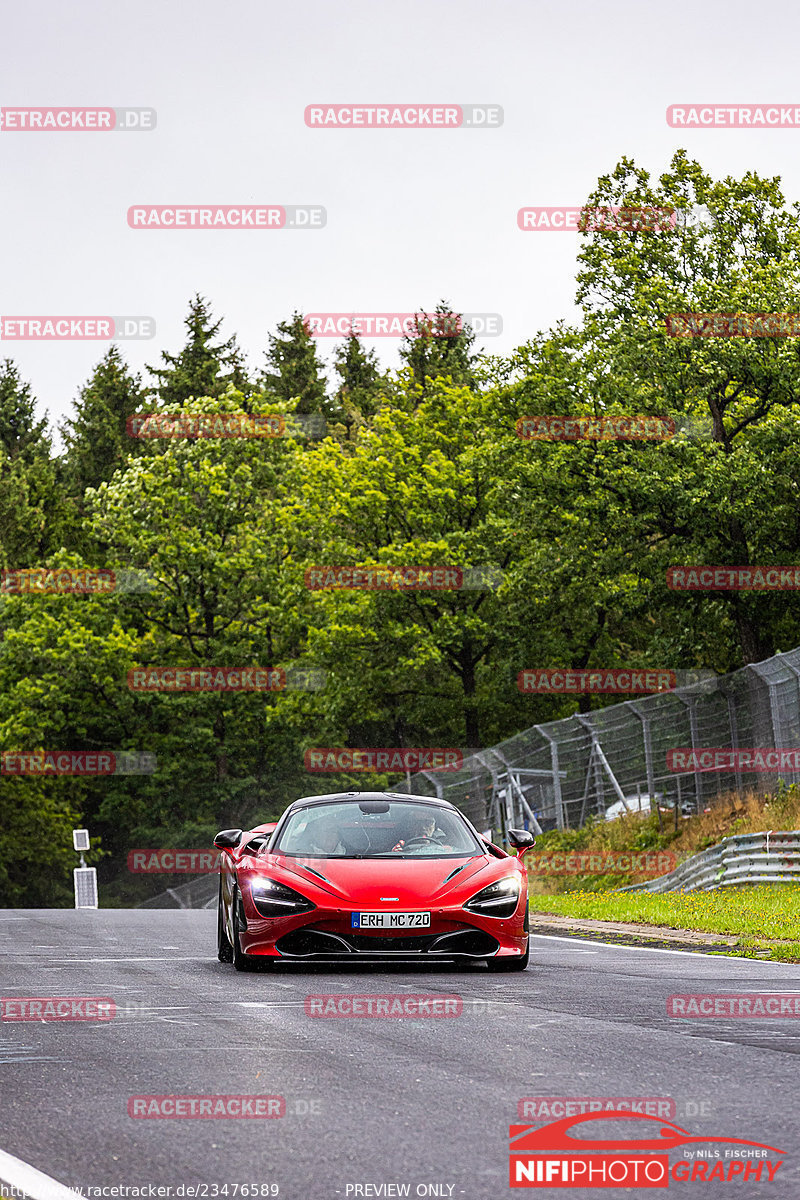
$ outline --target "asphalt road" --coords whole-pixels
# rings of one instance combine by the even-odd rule
[[[492,1200],[511,1194],[508,1182],[508,1125],[523,1120],[517,1105],[522,1097],[661,1097],[675,1100],[675,1120],[695,1135],[722,1135],[772,1144],[787,1154],[775,1181],[669,1183],[678,1195],[800,1198],[800,1122],[797,1095],[800,1066],[800,1018],[668,1018],[666,996],[686,992],[800,992],[800,968],[691,953],[615,946],[557,937],[534,937],[531,968],[521,975],[491,975],[483,968],[288,968],[272,974],[237,974],[214,954],[215,913],[207,911],[140,910],[95,912],[4,910],[0,915],[2,997],[111,997],[118,1009],[113,1021],[0,1022],[0,1178],[13,1183],[9,1154],[71,1188],[172,1186],[201,1185],[197,1196],[234,1195],[233,1185],[278,1185],[283,1200],[326,1200],[404,1195]],[[286,1115],[272,1119],[135,1119],[127,1114],[130,1096],[173,1095],[282,1095]],[[316,1018],[305,1013],[307,994],[460,995],[464,1009],[458,1017]],[[539,1187],[536,1195],[557,1196],[654,1194],[648,1190]]]

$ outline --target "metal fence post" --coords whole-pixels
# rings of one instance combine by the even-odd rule
[[[550,751],[553,782],[557,829],[561,830],[568,826],[565,822],[565,814],[562,795],[559,768],[559,762],[558,745],[555,739],[545,731],[541,724],[533,727],[549,745]]]
[[[739,746],[738,724],[735,700],[729,689],[721,684],[717,684],[726,700],[730,733],[730,739],[731,749],[738,750]],[[738,755],[734,758],[735,766],[736,792],[741,793],[743,789],[741,767]]]
[[[592,755],[589,762],[594,762],[595,777],[596,781],[601,778],[600,771],[602,767],[605,771],[613,789],[628,813],[632,811],[601,746],[597,732],[588,717],[576,714],[575,719],[581,723],[589,732],[592,740]],[[597,792],[601,790],[598,785]]]
[[[782,665],[786,667],[791,673],[795,681],[798,699],[798,708],[800,712],[800,670],[790,663],[787,656],[781,654]],[[795,769],[792,773],[796,778],[800,773]]]
[[[651,735],[649,718],[637,708],[636,701],[625,701],[625,705],[632,710],[641,723],[648,792],[650,797],[651,804],[656,801],[655,790],[655,780],[653,766]]]
[[[691,746],[696,764],[699,739],[698,733],[695,697],[685,697],[675,691],[676,698],[687,708],[689,722]],[[693,772],[695,784],[695,810],[699,813],[704,797],[700,771],[696,765]]]

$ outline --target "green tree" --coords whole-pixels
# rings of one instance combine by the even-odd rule
[[[777,337],[669,337],[665,321],[671,313],[797,311],[800,300],[800,204],[787,209],[778,179],[762,179],[753,173],[716,181],[680,150],[656,185],[628,158],[600,181],[588,201],[592,205],[651,204],[678,212],[677,227],[657,232],[597,232],[586,236],[579,259],[578,298],[584,309],[586,335],[591,340],[595,403],[602,409],[622,387],[632,409],[667,412],[682,421],[693,449],[676,449],[673,470],[660,471],[657,482],[644,471],[627,479],[622,505],[640,514],[639,524],[646,544],[666,546],[676,562],[749,564],[794,561],[800,548],[796,522],[779,529],[763,516],[794,481],[769,471],[760,454],[768,447],[791,459],[794,414],[800,399],[800,355],[796,339]],[[758,661],[775,651],[777,628],[786,626],[787,596],[731,593],[664,598],[665,612],[683,608],[695,626],[724,623],[734,627],[742,662]],[[771,432],[766,438],[757,431],[766,424]],[[654,461],[669,463],[672,451]],[[679,461],[689,475],[674,471]]]
[[[374,349],[365,350],[357,334],[351,333],[344,343],[339,344],[334,351],[334,369],[340,380],[335,395],[335,401],[338,406],[349,437],[352,430],[374,416],[384,398],[385,384]]]
[[[128,455],[141,452],[141,445],[128,431],[126,424],[128,418],[147,406],[139,375],[134,376],[128,369],[118,347],[114,346],[104,355],[76,400],[74,415],[62,422],[61,433],[67,450],[59,464],[59,481],[71,514],[66,523],[65,539],[68,547],[91,559],[101,562],[104,548],[88,535],[84,523],[87,511],[84,499],[86,491],[109,479],[124,463]]]
[[[289,437],[265,441],[244,438],[163,441],[89,496],[92,512],[92,532],[110,546],[109,562],[149,573],[153,589],[129,598],[130,621],[140,632],[134,666],[223,667],[278,667],[296,660],[303,650],[303,628],[297,588],[287,590],[283,567],[288,552],[282,518],[282,478],[298,445]],[[209,822],[238,819],[285,794],[278,770],[293,744],[290,728],[295,717],[302,723],[307,698],[260,693],[176,694],[155,692],[136,695],[137,710],[165,764],[151,801],[150,826],[173,828],[188,820]],[[181,412],[241,412],[244,396],[232,391],[215,400],[203,397],[182,404]],[[277,719],[268,710],[281,701],[286,711]]]
[[[29,384],[23,382],[14,363],[7,358],[0,366],[0,553],[7,567],[31,566],[38,563],[60,544],[64,521],[64,504],[56,485],[56,468],[51,456],[51,445],[46,418],[36,419],[34,398]]]
[[[264,392],[277,398],[285,404],[296,399],[295,411],[299,414],[321,413],[329,417],[334,411],[327,398],[324,368],[318,356],[316,340],[309,332],[301,313],[295,312],[290,320],[277,323],[277,333],[268,335],[269,347],[266,352],[267,364],[260,380]]]
[[[511,515],[497,503],[497,478],[476,455],[478,445],[492,435],[483,398],[439,378],[416,407],[384,406],[346,456],[330,438],[298,461],[291,514],[296,527],[291,540],[303,564],[404,565],[494,568],[500,587],[491,587],[491,574],[466,580],[473,586],[435,591],[315,591],[308,635],[310,652],[333,676],[327,715],[355,745],[364,736],[374,745],[397,744],[391,740],[404,735],[407,744],[477,746],[494,737],[510,709],[522,709],[510,680],[498,677],[493,664],[514,639],[515,629],[506,619],[506,581],[501,577],[512,556]]]
[[[188,331],[188,339],[182,351],[177,356],[162,351],[163,368],[147,368],[159,380],[155,393],[163,405],[179,403],[198,396],[219,397],[231,386],[242,392],[250,390],[243,356],[237,344],[235,335],[225,341],[216,341],[223,320],[214,321],[209,303],[198,294],[190,303],[188,315],[184,322]]]
[[[22,381],[18,368],[11,359],[6,359],[0,366],[0,447],[9,461],[20,459],[27,464],[43,454],[49,457],[50,449],[50,440],[47,430],[47,418],[37,420],[35,414],[35,401],[29,384]]]
[[[476,337],[471,327],[463,323],[460,315],[443,299],[437,306],[433,314],[419,313],[415,322],[415,333],[403,335],[399,355],[408,368],[422,395],[426,395],[431,385],[428,381],[449,377],[455,385],[470,386],[476,383],[477,355],[471,350]]]

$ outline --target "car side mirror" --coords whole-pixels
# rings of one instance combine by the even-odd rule
[[[239,844],[243,831],[240,829],[228,829],[219,832],[214,839],[214,846],[220,849],[233,849]]]
[[[518,857],[522,857],[524,853],[535,845],[535,838],[530,831],[522,829],[508,829],[508,838],[510,845],[519,851]]]

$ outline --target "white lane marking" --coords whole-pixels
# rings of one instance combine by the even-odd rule
[[[583,944],[601,947],[608,949],[633,950],[655,953],[663,953],[681,955],[690,955],[694,957],[707,957],[728,962],[733,961],[759,967],[774,966],[791,967],[796,970],[800,969],[800,964],[744,958],[738,955],[714,954],[689,950],[668,949],[664,948],[595,941],[578,936],[552,935],[538,934],[531,932],[531,936],[538,939],[563,941],[572,943],[579,942]]]
[[[57,1062],[61,1060],[53,1056],[49,1056],[27,1055],[14,1057],[0,1054],[0,1064],[5,1065],[10,1065],[18,1063],[27,1063],[36,1061],[51,1062]]]
[[[269,1009],[278,1008],[291,1008],[295,1007],[299,1008],[304,1005],[304,1000],[298,998],[294,1001],[247,1002],[235,1001],[228,1001],[228,1003],[241,1007],[252,1008],[265,1008]]]
[[[81,1200],[80,1194],[60,1183],[17,1157],[0,1150],[0,1178],[33,1200]]]
[[[129,956],[123,957],[95,958],[87,958],[77,955],[72,958],[61,957],[51,960],[55,962],[73,964],[123,962],[210,962],[212,958],[185,956],[181,957],[173,956],[151,957],[133,957]]]

